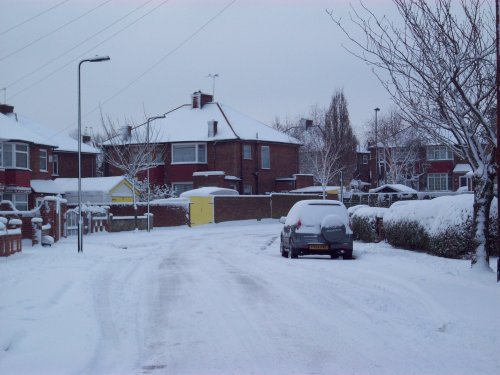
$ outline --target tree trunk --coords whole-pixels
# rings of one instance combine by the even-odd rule
[[[475,175],[473,179],[474,191],[474,203],[473,232],[475,240],[476,248],[471,260],[471,266],[476,269],[481,269],[492,270],[489,266],[489,256],[488,252],[490,244],[489,237],[490,210],[492,201],[494,196],[493,191],[495,175],[485,173],[485,175],[481,176]]]
[[[135,179],[131,178],[132,184],[132,190],[133,200],[134,218],[134,228],[136,232],[138,229],[138,216],[136,199],[135,188]]]

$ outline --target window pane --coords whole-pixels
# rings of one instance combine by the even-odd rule
[[[243,148],[243,158],[246,159],[252,159],[252,154],[251,145],[244,145]]]
[[[173,162],[195,162],[196,160],[196,150],[195,145],[174,145],[173,148]]]
[[[58,155],[53,155],[52,170],[52,174],[54,175],[58,175]]]
[[[262,166],[263,169],[269,169],[270,167],[270,151],[269,146],[262,146],[261,150]]]
[[[29,210],[28,209],[28,198],[27,194],[15,194],[15,206],[18,210],[23,211]]]
[[[25,153],[20,152],[16,152],[16,167],[23,168],[27,168],[28,166],[28,155]]]
[[[199,144],[198,147],[198,162],[201,163],[205,163],[206,161],[206,145],[204,144]]]
[[[38,150],[40,151],[39,155],[40,159],[40,170],[43,171],[47,171],[47,151],[45,150]]]
[[[13,166],[12,161],[12,144],[4,144],[3,147],[3,158],[4,166],[7,167],[11,167]]]

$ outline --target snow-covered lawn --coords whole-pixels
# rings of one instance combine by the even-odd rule
[[[63,240],[51,248],[25,248],[23,253],[0,260],[0,374],[371,374],[481,374],[500,375],[500,287],[493,274],[485,276],[470,272],[468,261],[450,260],[391,248],[385,244],[354,244],[356,261],[331,260],[327,257],[284,259],[279,254],[280,223],[270,220],[210,225],[193,228],[156,229],[151,232],[100,234],[85,237],[83,255],[76,252],[76,237]]]

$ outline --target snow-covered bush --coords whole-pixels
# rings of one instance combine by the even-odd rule
[[[371,207],[363,205],[353,211],[351,218],[355,240],[360,240],[366,242],[375,242],[379,239],[379,235],[377,225],[377,218],[383,218],[387,208],[375,207]]]
[[[446,196],[440,197],[430,200],[398,202],[392,205],[384,217],[384,227],[387,241],[394,246],[414,250],[424,251],[439,256],[451,258],[466,258],[470,257],[469,251],[475,248],[472,230],[473,202],[473,195]],[[490,255],[494,255],[498,238],[497,233],[497,204],[495,199],[491,208],[490,239],[493,240],[488,250]]]
[[[387,224],[384,218],[384,227],[385,237],[388,243],[395,247],[403,248],[409,250],[428,251],[430,239],[424,227],[418,222],[402,218],[402,220],[388,222]]]

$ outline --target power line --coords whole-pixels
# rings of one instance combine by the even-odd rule
[[[69,53],[101,33],[112,27],[140,9],[155,0],[149,0],[134,9],[126,14],[115,21],[92,35],[71,48],[62,53],[41,65],[35,69],[30,72],[23,75],[7,85],[5,86],[8,88],[18,83],[31,76],[60,58],[63,57]]]
[[[175,47],[148,68],[142,73],[129,83],[119,90],[114,94],[103,101],[101,104],[105,104],[110,101],[123,92],[131,86],[140,79],[150,72],[174,53],[186,44],[205,28],[234,4],[238,0],[233,0],[228,4],[221,10],[201,26]],[[85,116],[93,112],[99,108],[98,106],[92,110],[86,113]]]
[[[99,109],[101,105],[107,103],[125,91],[135,83],[151,71],[168,58],[174,53],[186,44],[202,31],[210,24],[221,15],[235,3],[237,2],[237,0],[233,0],[202,25],[176,46],[168,52],[148,68],[134,79],[126,85],[109,97],[100,103],[100,105],[85,113],[82,117],[85,117]],[[64,131],[74,126],[74,122],[61,130],[60,132]]]
[[[96,48],[100,46],[116,36],[133,25],[147,16],[169,1],[170,0],[165,0],[159,4],[143,15],[127,25],[117,31],[99,43],[88,49],[81,54],[75,58],[60,66],[48,74],[39,79],[30,85],[10,96],[11,100],[12,99],[23,93],[27,91],[33,87],[44,81],[55,74],[60,72],[60,70],[70,65],[84,56],[85,56]]]
[[[38,42],[55,33],[91,13],[101,7],[112,1],[113,0],[106,0],[95,7],[75,18],[69,21],[53,30],[48,33],[43,35],[29,43],[0,58],[0,62],[24,50]]]
[[[15,25],[5,30],[0,32],[0,36],[1,36],[35,19],[62,5],[66,3],[71,0],[65,0],[61,2],[60,2],[49,8]]]

